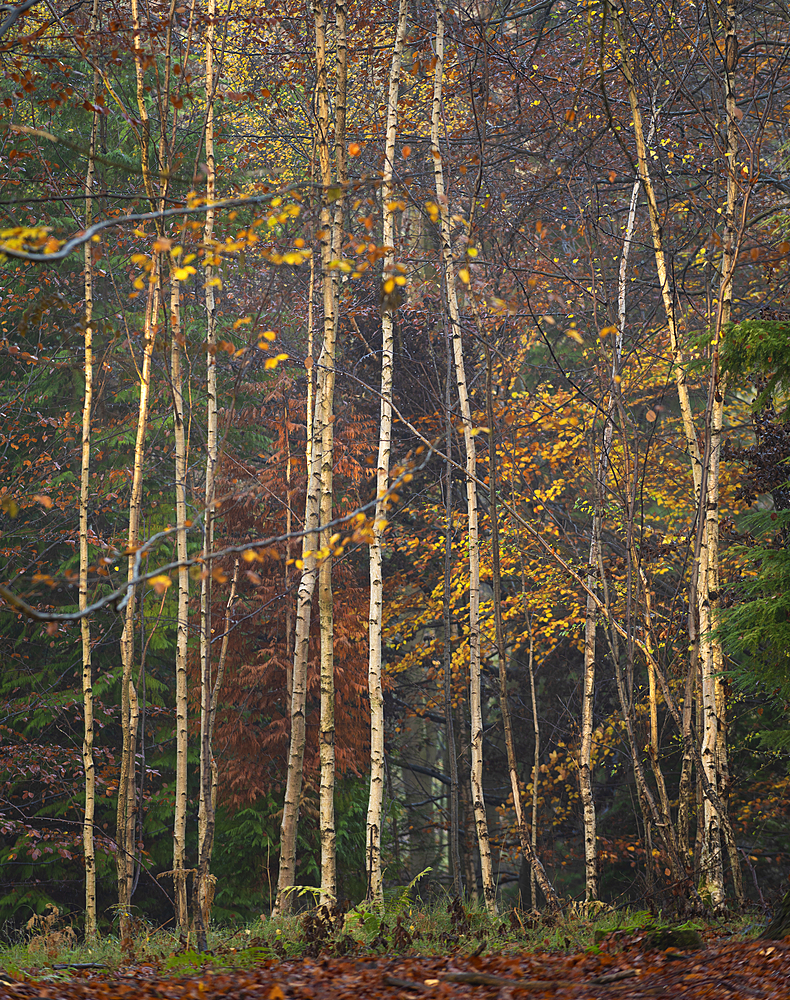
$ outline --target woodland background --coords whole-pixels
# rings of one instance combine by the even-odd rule
[[[416,877],[424,895],[463,891],[493,906],[573,899],[702,912],[779,898],[788,874],[788,680],[787,294],[790,241],[788,6],[781,2],[555,0],[409,4],[134,0],[130,3],[33,3],[7,8],[1,31],[0,503],[0,919],[18,927],[49,903],[86,918],[85,932],[186,919],[194,882],[197,920],[244,920],[294,902],[287,885],[321,886],[325,900],[358,902]],[[381,632],[383,745],[377,735],[376,636]],[[377,565],[384,597],[370,600]]]

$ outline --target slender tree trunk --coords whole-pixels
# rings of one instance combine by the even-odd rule
[[[116,836],[117,848],[116,858],[118,879],[119,915],[122,946],[129,947],[131,943],[131,890],[134,870],[136,802],[135,757],[137,711],[137,696],[131,676],[134,656],[135,588],[132,586],[120,642],[122,670],[121,697],[122,750],[119,782]],[[159,260],[157,255],[148,290],[148,300],[144,316],[143,353],[140,375],[137,428],[134,453],[127,539],[128,559],[127,580],[134,580],[134,554],[139,543],[146,433],[148,420],[152,358],[156,333],[156,319],[159,308]]]
[[[691,778],[692,774],[692,754],[690,749],[692,738],[692,712],[694,704],[696,670],[696,655],[692,650],[686,681],[682,711],[682,723],[683,751],[678,791],[677,833],[679,854],[683,862],[687,864],[692,853],[690,845],[690,809],[692,790]],[[690,607],[690,612],[694,614],[694,609]]]
[[[368,899],[383,908],[383,887],[381,863],[381,824],[385,771],[384,748],[384,704],[382,686],[382,628],[383,606],[382,543],[388,506],[386,494],[388,488],[392,423],[393,337],[393,308],[385,305],[382,316],[381,403],[376,479],[377,500],[370,554],[369,662],[368,678],[371,716],[371,776],[366,828]],[[391,281],[390,296],[394,291],[397,275],[395,271],[396,257],[394,246],[395,226],[395,209],[391,205],[394,192],[393,178],[397,130],[399,82],[403,47],[407,35],[408,0],[400,0],[394,45],[390,70],[387,111],[385,157],[382,188],[383,244],[385,251],[383,262],[383,279],[385,292]]]
[[[288,405],[285,401],[282,414],[283,441],[286,457],[286,557],[283,568],[283,590],[285,597],[286,669],[286,705],[287,717],[290,718],[293,677],[293,604],[290,598],[290,568],[292,560],[293,504],[293,463],[291,449]]]
[[[726,701],[723,683],[723,651],[715,630],[719,621],[720,598],[719,549],[719,490],[723,419],[726,384],[719,367],[719,351],[726,326],[730,322],[733,294],[733,275],[738,251],[735,213],[738,193],[736,170],[738,135],[735,77],[738,48],[735,4],[728,1],[723,16],[718,4],[707,5],[715,37],[723,26],[725,42],[723,77],[727,129],[725,158],[727,193],[724,214],[723,248],[718,309],[714,324],[708,405],[706,412],[706,452],[702,533],[706,551],[704,584],[698,587],[698,594],[703,721],[702,760],[708,782],[725,805],[725,777],[728,773],[726,738]],[[723,861],[721,857],[721,828],[727,822],[707,796],[703,804],[704,836],[701,863],[705,884],[703,889],[715,909],[723,908],[725,900]],[[727,837],[733,880],[739,907],[743,904],[740,860],[732,836]]]
[[[297,598],[291,701],[291,723],[286,784],[281,831],[280,856],[277,893],[273,915],[289,913],[292,907],[292,894],[288,891],[294,884],[296,868],[296,838],[303,774],[303,762],[305,749],[307,672],[313,600],[318,573],[316,555],[318,536],[320,501],[321,423],[319,416],[321,410],[322,378],[316,381],[312,408],[311,403],[313,367],[313,333],[310,325],[307,359],[308,383],[306,442],[307,481],[302,559],[297,562],[301,575]]]
[[[321,489],[320,512],[322,524],[329,524],[333,514],[334,417],[335,353],[339,283],[339,273],[332,263],[340,257],[343,210],[347,55],[345,1],[341,0],[335,4],[336,30],[335,146],[336,183],[333,188],[329,138],[330,124],[326,45],[327,19],[324,0],[313,0],[317,80],[317,133],[316,140],[322,185],[321,231],[323,302],[323,344],[319,379],[322,383],[320,419],[321,429]],[[319,748],[321,767],[319,798],[319,815],[321,848],[321,879],[322,901],[329,902],[336,900],[336,839],[334,809],[335,758],[334,621],[332,585],[331,528],[324,528],[321,533],[321,558],[319,572],[319,605],[321,648],[320,686],[321,696]],[[335,201],[334,212],[329,203]]]
[[[598,899],[597,829],[592,770],[592,741],[594,725],[596,658],[597,608],[592,596],[588,593],[586,607],[584,645],[584,662],[581,698],[581,734],[579,754],[579,783],[583,814],[585,868],[585,898],[587,902]],[[591,592],[595,589],[597,582],[598,551],[600,544],[600,515],[596,496],[596,511],[593,517],[588,565],[587,585]]]
[[[448,760],[451,784],[450,793],[449,858],[455,895],[460,900],[463,896],[463,884],[460,848],[459,780],[453,708],[452,674],[453,640],[451,588],[453,536],[453,486],[452,465],[453,443],[452,409],[453,363],[451,338],[445,334],[446,351],[445,400],[445,512],[443,605],[444,645],[443,669],[444,673],[444,706]]]
[[[533,751],[531,818],[530,841],[533,851],[537,854],[540,760],[540,727],[537,703],[534,664],[534,646],[531,621],[529,621],[529,640],[528,669],[530,685],[530,693],[533,723],[534,753]],[[537,878],[534,868],[530,871],[531,899],[532,910],[537,910]]]
[[[85,615],[81,620],[83,709],[84,713],[83,764],[85,776],[85,806],[83,826],[83,846],[85,866],[85,938],[88,943],[94,942],[97,934],[95,841],[94,836],[95,799],[94,730],[92,676],[91,630],[89,618]],[[88,607],[89,529],[88,509],[89,501],[91,438],[91,413],[93,394],[93,318],[94,298],[93,243],[85,243],[84,269],[85,318],[84,323],[84,374],[85,382],[83,406],[79,520],[80,559],[79,564],[79,608],[82,612]],[[85,185],[85,229],[91,225],[93,212],[93,191],[96,142],[99,114],[95,111],[92,118],[88,162]],[[90,40],[95,37],[98,24],[98,0],[94,0],[90,24]],[[99,86],[99,74],[95,69],[93,81],[94,105]]]
[[[451,326],[456,378],[463,428],[466,456],[469,564],[470,715],[471,719],[471,787],[477,837],[480,854],[483,890],[486,907],[491,914],[497,913],[496,894],[482,779],[483,765],[483,726],[481,696],[479,604],[480,594],[478,510],[476,476],[476,452],[471,409],[464,366],[462,338],[455,286],[455,271],[451,239],[450,220],[439,141],[443,84],[444,38],[446,9],[444,0],[437,0],[436,56],[432,108],[431,145],[434,167],[434,179],[440,219],[444,283]]]
[[[205,247],[205,292],[207,367],[207,416],[205,494],[203,542],[203,572],[201,581],[200,620],[201,707],[200,714],[200,780],[198,822],[198,844],[197,909],[194,915],[197,925],[198,947],[201,952],[207,949],[206,932],[210,906],[206,903],[210,892],[209,878],[213,838],[214,814],[212,788],[214,780],[210,725],[212,706],[212,594],[213,566],[210,558],[213,546],[216,497],[215,486],[219,453],[216,348],[216,308],[214,256],[212,246],[214,235],[215,211],[210,207],[206,214],[203,239]],[[206,114],[204,139],[206,163],[206,200],[209,205],[215,200],[214,103],[215,81],[215,34],[216,0],[208,0],[205,46],[205,68]]]
[[[171,326],[171,375],[174,415],[176,521],[177,558],[182,564],[178,571],[177,619],[175,673],[176,754],[175,799],[173,845],[173,870],[176,924],[183,936],[188,930],[188,911],[186,877],[186,845],[188,741],[187,670],[189,593],[189,574],[185,563],[188,555],[187,540],[187,496],[186,491],[187,453],[181,361],[181,355],[184,338],[181,329],[180,304],[180,286],[171,269],[170,304]]]
[[[626,320],[627,269],[634,232],[640,180],[638,176],[633,184],[618,275],[618,321],[612,358],[611,386],[600,456],[594,467],[594,488],[595,492],[587,575],[588,594],[586,603],[580,756],[579,767],[580,794],[583,806],[586,901],[598,899],[597,827],[592,774],[592,737],[594,726],[594,710],[596,659],[597,608],[594,596],[596,586],[602,582],[599,578],[599,568],[602,564],[601,553],[601,541],[613,430],[613,413],[619,393],[619,377]],[[651,141],[656,125],[656,115],[654,114],[647,142]]]
[[[121,688],[121,714],[122,746],[119,781],[116,834],[119,919],[121,943],[124,949],[131,947],[131,901],[134,867],[137,799],[135,773],[136,747],[136,729],[138,714],[137,696],[131,676],[134,657],[134,625],[136,602],[135,588],[131,586],[120,643],[122,671]],[[128,561],[127,576],[129,581],[134,579],[134,553],[139,543],[146,435],[148,422],[152,357],[155,344],[161,296],[161,255],[155,252],[148,281],[147,298],[143,321],[143,352],[139,370],[138,418],[134,452],[127,538]],[[144,189],[152,210],[156,204],[149,163],[150,145],[150,122],[145,101],[145,60],[142,48],[139,0],[132,0],[131,8],[133,29],[136,95],[141,124],[139,131],[141,168]]]

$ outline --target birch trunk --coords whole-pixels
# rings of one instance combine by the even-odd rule
[[[324,0],[313,0],[317,81],[317,131],[316,142],[322,182],[321,234],[323,303],[323,342],[319,380],[322,384],[320,411],[316,411],[321,427],[321,456],[320,517],[322,525],[332,521],[333,503],[335,353],[339,272],[333,263],[340,255],[342,224],[342,182],[344,161],[347,54],[344,0],[336,3],[335,159],[338,184],[333,187],[329,137],[330,119],[327,71],[327,18]],[[336,837],[334,811],[335,731],[332,566],[330,528],[321,531],[321,558],[319,570],[320,662],[320,721],[319,744],[321,772],[319,795],[319,813],[321,852],[321,898],[324,903],[336,900]],[[335,200],[335,209],[331,210],[330,199]]]
[[[82,754],[85,777],[85,807],[83,825],[83,847],[85,866],[85,938],[88,943],[94,943],[97,933],[96,892],[96,871],[94,829],[95,804],[94,723],[92,681],[91,631],[88,616],[81,618],[83,712],[84,716],[84,733]],[[84,273],[85,316],[84,323],[84,372],[85,384],[83,405],[79,516],[79,609],[84,612],[88,605],[89,532],[88,509],[89,500],[93,383],[93,243],[89,242],[85,244]],[[91,227],[93,212],[93,191],[98,110],[92,116],[88,162],[85,185],[85,228]],[[98,0],[94,0],[90,24],[90,39],[95,38],[98,22]],[[93,88],[95,104],[99,86],[99,71],[94,69]]]
[[[174,414],[175,480],[177,558],[182,564],[178,571],[177,621],[175,672],[176,745],[175,801],[173,843],[173,870],[176,924],[182,936],[188,932],[188,910],[186,880],[186,842],[188,746],[187,665],[188,634],[189,574],[185,563],[188,555],[187,542],[187,498],[186,494],[187,450],[184,416],[183,383],[181,365],[182,337],[180,313],[180,286],[171,269],[170,303],[171,325],[171,375]]]
[[[478,510],[476,475],[476,452],[471,409],[464,366],[463,348],[455,284],[455,270],[451,240],[450,221],[439,142],[439,131],[442,107],[444,44],[446,6],[444,0],[437,0],[436,15],[436,55],[432,107],[431,140],[435,186],[440,218],[442,263],[452,339],[456,378],[463,428],[466,456],[469,564],[470,721],[471,725],[471,790],[477,837],[480,855],[483,891],[486,907],[492,915],[497,911],[496,895],[482,779],[483,765],[483,726],[481,696],[479,603],[480,592]]]
[[[122,671],[121,688],[121,718],[122,742],[116,824],[118,899],[121,945],[126,950],[131,944],[131,915],[130,910],[134,869],[136,810],[135,750],[136,742],[137,699],[131,676],[134,657],[134,628],[136,592],[131,586],[120,643]],[[141,362],[138,366],[140,383],[127,538],[128,563],[127,578],[130,583],[134,578],[134,553],[139,543],[144,465],[144,452],[149,408],[151,368],[161,296],[160,275],[161,262],[159,254],[155,254],[148,284],[147,299],[143,322],[143,350]],[[149,118],[145,101],[144,62],[139,0],[131,0],[134,50],[136,96],[141,125],[139,132],[140,140],[141,171],[145,193],[152,209],[156,207],[150,168]]]
[[[445,519],[443,604],[444,648],[444,707],[448,763],[451,784],[450,789],[450,818],[448,851],[455,895],[459,899],[463,898],[463,882],[460,849],[460,817],[458,759],[456,747],[452,684],[453,629],[451,599],[453,528],[453,438],[452,415],[453,361],[451,339],[445,333],[446,350],[445,387],[445,479],[444,509]]]
[[[534,748],[532,774],[531,818],[530,841],[533,851],[537,854],[538,810],[539,803],[540,751],[540,729],[535,681],[534,658],[534,646],[531,623],[529,625],[529,643],[528,666],[533,726]],[[533,909],[537,909],[537,878],[533,868],[530,873],[531,905]]]
[[[371,773],[366,828],[368,897],[379,908],[383,907],[383,886],[381,862],[381,825],[385,770],[384,747],[384,705],[382,685],[382,627],[383,605],[382,538],[386,522],[392,424],[393,341],[393,308],[387,304],[382,312],[381,394],[379,440],[376,473],[377,500],[370,554],[369,662],[368,679],[371,717]],[[389,282],[395,282],[395,209],[390,207],[394,191],[393,178],[397,131],[399,82],[403,49],[407,32],[408,0],[400,0],[396,33],[390,70],[387,111],[385,157],[382,188],[383,244],[385,251],[383,273],[385,292]]]
[[[135,748],[136,740],[137,698],[131,675],[134,657],[135,589],[132,585],[120,642],[122,670],[121,703],[122,747],[119,783],[116,832],[119,917],[122,946],[127,947],[131,944],[131,915],[130,910],[135,851],[134,832],[136,813]],[[137,427],[134,452],[127,538],[128,561],[127,580],[134,580],[134,555],[139,543],[145,449],[150,393],[151,365],[156,333],[156,318],[159,308],[159,261],[157,256],[152,273],[144,319],[142,363],[139,368],[140,377]]]
[[[205,291],[207,367],[207,416],[205,494],[203,543],[203,570],[201,582],[200,621],[201,704],[200,715],[200,778],[198,824],[198,868],[195,918],[197,925],[198,947],[201,952],[207,949],[206,925],[210,908],[208,901],[210,891],[209,878],[214,826],[213,790],[214,780],[210,725],[212,709],[212,569],[211,554],[213,547],[215,504],[215,483],[219,450],[216,351],[216,308],[214,256],[212,246],[214,235],[215,211],[211,208],[206,212],[203,240],[206,254],[204,267]],[[216,0],[208,0],[205,51],[206,118],[205,122],[206,200],[210,206],[215,200],[214,100],[215,82],[215,34]]]
[[[698,598],[703,724],[702,760],[708,782],[724,804],[724,777],[728,773],[726,739],[726,703],[723,685],[723,650],[715,633],[719,620],[719,491],[723,420],[726,383],[719,369],[719,351],[724,331],[730,321],[733,295],[733,275],[738,251],[735,214],[737,197],[736,162],[738,151],[737,105],[735,91],[735,75],[738,47],[735,5],[728,1],[723,19],[717,4],[708,15],[722,21],[725,38],[723,77],[727,129],[725,159],[727,190],[724,218],[723,248],[718,308],[714,324],[708,404],[706,414],[706,453],[702,534],[706,551],[704,586],[698,586]],[[721,854],[722,825],[727,822],[706,795],[703,805],[704,836],[702,846],[701,866],[704,880],[702,890],[715,909],[723,908],[725,901],[723,861]],[[733,838],[728,839],[732,875],[739,907],[743,903],[740,862]],[[718,34],[719,24],[712,24],[712,33]]]
[[[296,565],[302,570],[298,589],[291,694],[290,736],[285,794],[281,829],[280,858],[277,893],[273,915],[289,913],[292,907],[292,894],[288,891],[294,884],[296,865],[296,837],[302,785],[306,727],[305,710],[306,706],[307,672],[313,601],[318,572],[316,556],[319,523],[321,450],[320,421],[322,381],[317,379],[313,393],[313,333],[311,324],[308,333],[308,351],[306,362],[308,373],[308,394],[306,416],[306,451],[307,481],[302,559]]]

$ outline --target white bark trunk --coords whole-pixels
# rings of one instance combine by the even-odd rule
[[[201,582],[200,617],[201,706],[200,715],[200,778],[198,824],[198,912],[194,915],[198,923],[198,942],[200,950],[206,950],[205,931],[210,909],[208,898],[210,892],[209,873],[213,843],[214,797],[212,790],[214,782],[210,727],[212,707],[212,633],[211,616],[213,567],[210,557],[213,548],[215,501],[215,481],[219,454],[216,349],[216,299],[214,282],[215,274],[211,245],[214,235],[215,212],[211,208],[206,213],[203,239],[206,247],[205,289],[207,367],[207,426],[203,555],[203,574]],[[215,199],[214,102],[215,80],[215,32],[216,0],[208,0],[205,48],[206,121],[204,138],[206,162],[206,200],[210,205]]]
[[[381,828],[385,770],[384,747],[384,705],[382,685],[382,628],[383,606],[382,539],[388,508],[385,496],[388,487],[392,423],[393,340],[393,311],[388,307],[382,311],[381,397],[379,439],[376,476],[377,500],[370,556],[369,670],[368,674],[371,720],[371,775],[366,827],[368,898],[379,907],[383,907],[383,885],[381,863]],[[383,244],[385,251],[383,262],[383,282],[392,281],[394,290],[396,256],[394,247],[395,225],[395,209],[390,207],[394,191],[393,179],[398,115],[399,82],[403,48],[407,34],[408,0],[400,0],[397,25],[390,71],[387,110],[385,156],[382,188]]]
[[[188,932],[188,909],[186,879],[186,839],[188,756],[188,692],[187,669],[189,592],[189,574],[185,564],[178,570],[178,595],[177,602],[175,676],[176,744],[175,802],[174,814],[173,861],[176,926],[183,935]],[[187,454],[181,362],[183,336],[180,319],[180,286],[171,269],[171,374],[174,415],[175,470],[175,496],[177,535],[177,558],[184,564],[187,557],[187,496],[186,492]]]
[[[322,524],[330,523],[333,513],[334,418],[335,353],[339,283],[339,271],[332,263],[340,257],[343,210],[343,196],[347,58],[345,2],[341,0],[335,4],[336,47],[335,120],[335,150],[336,184],[333,189],[329,139],[330,113],[328,90],[326,36],[327,24],[324,0],[313,0],[315,31],[317,82],[317,146],[323,192],[321,217],[322,275],[324,312],[323,321],[323,344],[319,377],[322,384],[320,417],[321,429],[321,488],[320,515]],[[334,807],[335,761],[334,616],[332,582],[331,530],[327,528],[321,532],[321,562],[319,570],[319,604],[321,649],[320,672],[320,693],[321,699],[319,745],[321,772],[319,795],[319,813],[321,852],[321,899],[326,903],[335,901],[337,893],[336,876],[336,839]],[[334,212],[330,205],[330,196],[334,201]]]
[[[720,343],[731,317],[734,269],[737,257],[736,204],[737,197],[736,160],[738,149],[737,105],[735,91],[735,71],[737,60],[737,23],[734,3],[728,2],[723,20],[725,46],[723,75],[727,129],[725,160],[727,194],[724,215],[723,249],[717,314],[713,324],[712,361],[707,412],[707,447],[702,531],[706,553],[704,585],[699,586],[699,628],[703,722],[702,761],[708,781],[720,798],[727,794],[722,779],[728,773],[726,739],[726,704],[723,686],[723,653],[720,641],[715,634],[719,618],[719,493],[722,434],[726,383],[719,369]],[[704,835],[701,862],[704,892],[716,910],[725,905],[724,871],[721,846],[722,828],[726,821],[706,795],[703,805]],[[733,878],[739,905],[743,903],[739,858],[729,836],[730,858]],[[720,26],[712,26],[716,35]]]
[[[81,618],[83,708],[84,716],[84,733],[82,754],[85,777],[85,807],[83,825],[83,846],[85,866],[85,939],[90,943],[95,940],[97,931],[96,894],[96,874],[94,828],[95,805],[94,722],[92,680],[91,631],[89,620],[87,616]],[[83,406],[79,517],[79,608],[82,612],[88,607],[89,527],[88,511],[89,497],[91,440],[91,413],[93,393],[93,244],[89,242],[85,244],[84,271],[85,314],[84,325],[84,372],[85,384]],[[99,115],[93,112],[85,187],[85,229],[89,227],[92,221],[96,139]],[[90,25],[91,41],[95,35],[98,22],[98,0],[94,0]],[[94,102],[99,88],[99,73],[94,71]]]

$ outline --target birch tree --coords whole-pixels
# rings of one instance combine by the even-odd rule
[[[728,770],[726,740],[726,705],[723,680],[724,662],[721,641],[716,634],[721,604],[719,570],[719,493],[723,419],[727,385],[719,366],[721,342],[731,318],[733,295],[733,276],[738,253],[738,232],[736,223],[738,134],[738,110],[735,89],[735,75],[738,57],[737,19],[734,2],[727,2],[725,6],[709,0],[708,9],[712,38],[724,32],[724,53],[715,52],[721,65],[724,96],[725,142],[723,158],[726,175],[726,196],[723,214],[723,247],[717,307],[712,325],[711,364],[705,422],[704,504],[699,507],[701,545],[705,555],[700,560],[697,590],[698,596],[703,726],[702,761],[708,783],[720,799],[724,791],[723,782]],[[725,901],[721,842],[722,832],[727,838],[732,872],[739,903],[744,899],[740,879],[740,862],[726,815],[722,816],[707,794],[703,800],[704,837],[701,864],[711,902],[715,909],[721,909]]]
[[[727,4],[721,26],[725,28],[724,79],[726,136],[725,163],[727,190],[724,218],[724,242],[718,312],[714,319],[713,360],[705,418],[705,450],[701,451],[688,389],[685,359],[678,328],[672,282],[666,254],[660,213],[651,174],[632,61],[618,6],[607,2],[617,32],[620,66],[626,81],[635,139],[640,182],[647,202],[655,261],[673,357],[676,385],[691,468],[698,529],[691,590],[690,626],[699,633],[700,684],[702,733],[698,775],[703,787],[701,824],[698,828],[702,838],[701,869],[701,895],[716,910],[723,908],[725,898],[724,875],[721,854],[722,829],[730,850],[736,893],[741,898],[739,862],[727,813],[719,792],[719,763],[725,760],[723,715],[724,705],[720,681],[722,662],[720,645],[712,633],[718,598],[718,500],[721,435],[725,389],[717,367],[718,349],[724,318],[729,321],[732,293],[732,277],[737,249],[735,238],[735,157],[737,153],[737,111],[734,88],[734,71],[737,60],[737,39],[734,6]],[[708,8],[709,16],[718,18],[721,9],[715,4]],[[685,715],[682,724],[685,738],[692,739]]]
[[[369,689],[371,720],[371,769],[369,799],[366,824],[366,859],[369,899],[383,907],[383,885],[381,863],[381,831],[385,768],[384,745],[384,706],[382,686],[382,628],[383,606],[382,539],[386,521],[392,423],[393,327],[394,294],[397,280],[403,280],[396,270],[395,235],[394,168],[398,119],[398,99],[403,47],[407,36],[408,0],[400,0],[389,79],[385,139],[385,151],[381,193],[382,202],[383,288],[380,422],[376,475],[377,500],[370,552],[369,677]]]
[[[323,305],[323,344],[319,377],[322,382],[321,403],[321,485],[320,518],[323,525],[329,525],[333,516],[335,363],[338,319],[339,275],[337,264],[340,258],[344,199],[347,80],[346,0],[335,0],[335,58],[336,72],[334,94],[335,131],[334,140],[335,182],[333,186],[330,146],[330,110],[327,63],[327,15],[324,0],[314,0],[314,10],[317,93],[316,145],[322,184],[321,230]],[[321,535],[319,582],[320,652],[320,723],[319,746],[321,772],[319,795],[319,815],[321,850],[321,889],[323,902],[335,901],[337,894],[335,817],[334,810],[335,761],[334,615],[332,585],[331,528],[322,528]]]
[[[183,935],[188,930],[188,911],[186,877],[186,829],[188,798],[187,783],[188,745],[188,682],[187,673],[189,590],[189,575],[187,565],[187,450],[181,360],[184,338],[181,330],[180,285],[171,268],[170,306],[171,328],[171,379],[172,385],[175,453],[176,544],[179,563],[176,630],[175,675],[176,746],[175,798],[173,844],[173,862],[176,924]]]
[[[79,509],[79,609],[84,612],[88,605],[89,527],[88,507],[89,502],[93,388],[93,328],[94,292],[93,243],[87,242],[84,251],[84,377],[85,383],[83,403]],[[85,864],[85,937],[88,942],[94,941],[97,933],[95,840],[94,833],[95,799],[94,729],[92,675],[91,632],[89,616],[85,615],[81,619],[83,711],[84,715],[83,764],[85,775],[85,806],[83,828],[83,848]],[[92,117],[85,185],[85,228],[92,223],[96,143],[99,116],[96,101],[100,83],[98,69],[93,70],[93,85],[94,111]],[[98,0],[94,0],[90,18],[89,39],[95,38],[98,26]]]
[[[205,924],[209,917],[211,892],[209,871],[213,846],[216,792],[218,776],[211,745],[212,687],[212,585],[214,568],[211,561],[213,547],[216,498],[215,489],[219,452],[216,348],[216,279],[214,241],[215,210],[211,206],[206,213],[203,237],[205,253],[205,337],[207,364],[206,461],[204,504],[203,561],[200,602],[200,661],[201,683],[200,734],[200,780],[198,826],[198,844],[199,856],[195,918],[198,922],[200,950],[205,950]],[[204,141],[206,169],[206,202],[210,207],[216,198],[214,131],[215,121],[214,105],[216,82],[215,51],[216,0],[208,0],[205,43],[205,76],[206,110]]]

